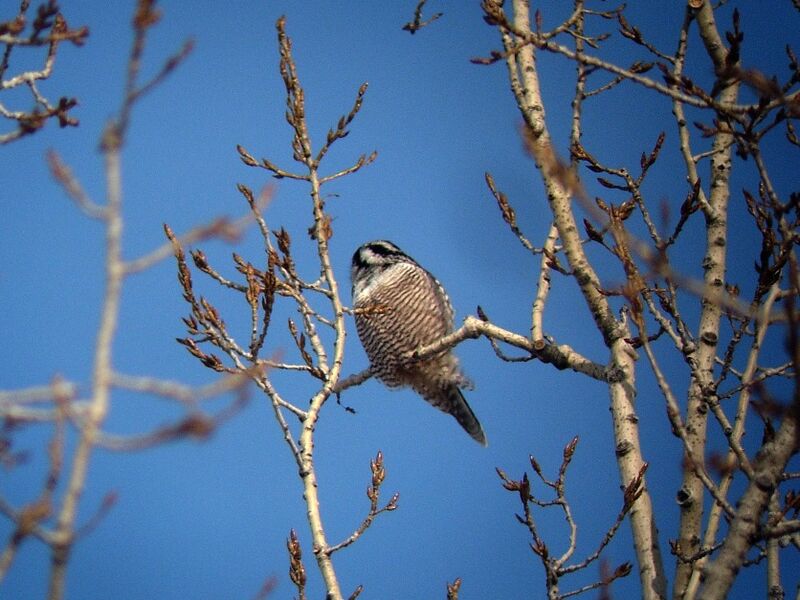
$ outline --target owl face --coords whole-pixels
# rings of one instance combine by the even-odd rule
[[[358,248],[353,256],[351,270],[352,294],[354,302],[366,293],[375,282],[378,277],[391,267],[400,263],[415,264],[417,263],[393,243],[385,240],[376,240],[365,244]]]

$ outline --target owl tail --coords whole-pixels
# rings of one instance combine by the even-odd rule
[[[488,446],[487,439],[480,423],[470,407],[460,389],[454,385],[445,390],[447,397],[446,405],[450,409],[447,410],[470,435],[476,441],[485,447]]]

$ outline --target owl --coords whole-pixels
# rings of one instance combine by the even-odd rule
[[[353,255],[351,271],[352,299],[357,332],[369,359],[372,374],[390,388],[410,387],[436,408],[452,415],[474,440],[485,446],[487,442],[483,429],[459,388],[471,385],[461,371],[457,359],[451,350],[424,360],[411,360],[410,355],[415,349],[433,343],[453,331],[453,311],[442,285],[426,270],[394,244],[383,239],[363,244]]]

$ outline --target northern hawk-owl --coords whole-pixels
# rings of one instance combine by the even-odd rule
[[[398,247],[389,241],[377,240],[362,245],[353,255],[351,273],[353,306],[357,331],[370,362],[372,374],[390,388],[411,387],[433,406],[452,415],[475,440],[485,446],[487,442],[482,428],[459,388],[469,386],[469,381],[460,370],[457,359],[451,350],[424,360],[413,360],[409,355],[417,348],[433,343],[453,331],[453,311],[448,297],[438,280]]]

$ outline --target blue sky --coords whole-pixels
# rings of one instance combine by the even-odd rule
[[[445,17],[413,36],[401,30],[417,3],[181,2],[163,2],[163,21],[150,33],[143,72],[151,73],[190,36],[196,48],[184,64],[136,108],[124,157],[125,258],[135,258],[163,243],[162,222],[180,233],[222,214],[236,216],[247,210],[235,184],[276,185],[266,219],[291,233],[301,273],[314,276],[313,248],[305,232],[312,220],[307,191],[299,182],[269,180],[265,172],[243,166],[235,145],[292,169],[274,22],[284,13],[307,103],[312,140],[317,143],[351,106],[360,83],[370,82],[364,105],[347,138],[336,143],[322,171],[332,172],[377,149],[375,164],[328,187],[333,224],[332,259],[344,289],[349,289],[349,261],[356,247],[369,239],[390,238],[436,275],[447,288],[459,320],[481,305],[500,326],[525,334],[539,265],[508,231],[483,180],[488,170],[515,207],[520,226],[539,245],[550,227],[542,187],[518,137],[519,118],[502,65],[476,66],[467,60],[499,47],[496,31],[484,24],[477,3],[431,3],[428,11],[445,11]],[[567,441],[580,437],[567,486],[579,530],[578,557],[593,551],[621,504],[605,386],[537,362],[500,364],[485,339],[463,344],[457,352],[477,388],[467,395],[489,438],[488,450],[474,443],[451,418],[433,409],[409,391],[390,392],[373,380],[342,396],[355,415],[329,401],[316,431],[322,513],[332,542],[347,537],[366,514],[370,459],[382,449],[387,470],[384,497],[400,491],[399,510],[381,516],[357,543],[334,557],[345,593],[363,583],[366,598],[445,598],[445,583],[461,576],[463,598],[516,598],[543,595],[542,571],[517,520],[518,499],[501,488],[494,467],[520,477],[532,453],[553,477]],[[69,598],[83,599],[253,598],[267,577],[279,578],[273,598],[292,598],[284,538],[296,528],[305,554],[310,597],[321,597],[322,586],[314,568],[297,470],[264,398],[253,391],[248,406],[204,443],[185,441],[135,454],[96,452],[80,515],[85,523],[110,491],[119,495],[112,512],[76,546],[68,580]],[[61,47],[55,76],[43,88],[46,94],[78,96],[78,129],[46,130],[0,150],[0,296],[6,340],[0,352],[0,390],[46,383],[56,374],[87,386],[102,290],[103,230],[81,215],[47,174],[44,150],[55,148],[98,203],[104,198],[102,158],[96,148],[103,125],[119,105],[130,38],[131,3],[64,2],[62,8],[71,25],[88,25],[91,33],[84,48]],[[180,318],[186,314],[172,260],[126,282],[114,361],[121,372],[202,384],[215,379],[173,340],[184,335]],[[666,152],[675,148],[676,134],[666,101],[628,85],[588,106],[585,140],[605,156],[634,168],[662,129],[667,132]],[[678,447],[646,363],[639,362],[641,431],[666,559],[678,512],[674,499],[680,476]],[[545,317],[547,333],[602,363],[607,356],[572,281],[557,277]],[[775,3],[775,15],[743,6],[748,58],[772,74],[786,67],[782,48],[799,21],[788,2]],[[13,503],[29,501],[41,484],[46,428],[25,428],[13,438],[30,456],[25,466],[0,474],[0,492]],[[565,60],[544,57],[540,70],[551,130],[560,149],[566,145],[574,68]],[[166,401],[119,392],[114,399],[106,429],[121,433],[144,432],[181,414]],[[29,539],[0,590],[0,598],[43,598],[49,565],[45,548]],[[636,3],[627,18],[671,52],[683,9],[664,3]],[[257,262],[264,254],[255,230],[233,247],[216,241],[200,244],[214,265],[233,277],[231,251]],[[685,194],[683,175],[673,176],[663,166],[648,187],[652,199],[677,209]],[[232,325],[246,327],[246,305],[195,275],[195,280]],[[539,513],[540,530],[555,550],[564,549],[565,529],[560,513]],[[732,273],[748,278],[755,248],[745,237],[732,248]],[[269,348],[291,354],[293,347],[281,324],[293,313],[286,305],[278,311]],[[626,524],[606,555],[612,564],[635,560]],[[345,373],[360,371],[367,364],[350,321]],[[312,389],[303,379],[275,375],[286,394],[302,406]],[[699,273],[696,234],[684,246],[687,272]],[[639,588],[635,575],[614,585],[614,597],[628,597]],[[546,27],[563,15],[562,2],[541,4]],[[597,566],[563,583],[566,591],[596,578]],[[609,56],[631,62],[630,45],[618,44]],[[747,572],[735,595],[762,581]],[[690,72],[701,80],[711,73],[702,59]],[[788,157],[775,155],[775,172],[789,172]],[[787,573],[800,569],[796,555],[784,564]],[[621,281],[619,270],[603,269],[610,282]],[[667,363],[680,381],[681,364]],[[784,192],[793,182],[776,178]],[[0,540],[11,530],[2,522]]]

